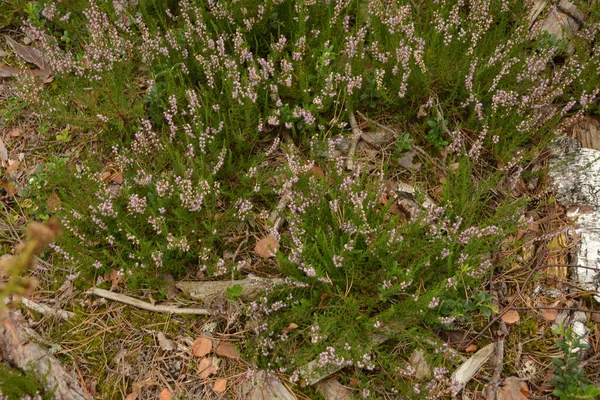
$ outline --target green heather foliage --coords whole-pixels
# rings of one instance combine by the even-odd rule
[[[61,211],[36,210],[39,217],[57,214],[67,231],[52,249],[87,287],[97,276],[115,269],[123,272],[127,287],[160,288],[159,273],[168,272],[179,278],[194,272],[216,280],[240,277],[251,269],[246,261],[233,262],[225,257],[234,233],[277,236],[281,246],[270,271],[288,277],[289,284],[248,305],[247,319],[257,319],[255,333],[247,337],[246,356],[265,370],[287,374],[293,383],[301,379],[300,365],[316,358],[320,367],[337,366],[353,367],[360,384],[357,397],[378,398],[400,395],[411,398],[445,396],[453,390],[448,373],[456,360],[426,339],[434,329],[491,314],[493,305],[477,288],[494,270],[509,262],[499,257],[501,240],[518,229],[518,216],[528,200],[514,192],[529,161],[550,141],[561,117],[598,111],[599,15],[589,13],[590,23],[573,41],[575,53],[566,57],[564,41],[528,33],[526,1],[505,0],[356,1],[205,1],[97,0],[29,3],[25,32],[38,44],[53,66],[56,80],[42,90],[38,83],[24,80],[16,106],[42,110],[40,126],[62,146],[74,140],[81,144],[78,157],[54,159],[33,178],[27,194],[45,199],[55,192],[61,200]],[[398,150],[404,151],[417,144],[445,164],[445,176],[431,206],[415,210],[407,222],[380,201],[391,177],[398,174],[393,164],[361,165],[347,172],[342,160],[322,156],[336,145],[337,134],[350,135],[347,122],[352,111],[360,111],[379,121],[383,116],[398,129]],[[418,383],[406,360],[414,347],[426,348],[437,379]],[[413,177],[421,189],[416,202],[424,202],[426,190],[440,185],[435,166],[429,165]],[[269,224],[268,215],[284,197],[286,224],[279,230]],[[373,332],[384,332],[394,340],[375,347],[367,338]],[[281,153],[283,134],[289,134],[300,150]],[[325,176],[308,172],[316,161]],[[284,331],[291,322],[300,326],[296,331]]]

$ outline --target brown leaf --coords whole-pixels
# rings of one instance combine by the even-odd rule
[[[32,70],[20,68],[9,66],[5,64],[0,64],[0,78],[8,78],[16,76],[23,73],[27,74],[34,77],[39,77],[42,82],[48,82],[49,78],[52,72],[48,70],[42,70],[38,69]]]
[[[510,377],[505,379],[503,386],[500,389],[497,398],[504,400],[527,400],[531,393],[526,383],[522,381],[516,377]]]
[[[123,276],[120,272],[114,269],[112,269],[110,273],[106,273],[104,276],[104,279],[109,282],[111,282],[111,289],[117,288]]]
[[[192,345],[192,354],[197,357],[203,357],[211,352],[212,348],[212,339],[204,337],[198,337]]]
[[[110,178],[110,180],[115,183],[121,185],[123,182],[123,176],[121,171],[116,171]]]
[[[61,201],[59,197],[56,193],[57,192],[52,192],[52,194],[48,197],[46,201],[47,205],[49,211],[54,212],[60,209],[61,207]]]
[[[7,180],[2,180],[0,183],[0,187],[5,190],[8,196],[12,196],[16,195],[18,191],[16,188],[14,183]]]
[[[202,379],[206,379],[207,378],[211,375],[215,373],[216,373],[217,369],[213,364],[210,358],[206,357],[200,361],[200,362],[198,366],[198,371],[199,375]]]
[[[287,328],[286,328],[282,331],[287,334],[298,328],[298,325],[294,323],[290,323]]]
[[[270,235],[266,237],[257,241],[255,248],[255,252],[262,258],[272,258],[279,248],[279,242],[272,236]]]
[[[8,161],[7,174],[12,177],[14,177],[15,173],[19,170],[20,164],[20,162],[15,160],[11,160],[9,159]]]
[[[502,321],[503,321],[508,324],[512,324],[518,322],[520,319],[519,312],[513,309],[510,309],[501,316]]]
[[[227,386],[227,379],[220,378],[216,380],[215,383],[213,387],[213,391],[220,393],[225,391]]]
[[[165,388],[160,392],[159,396],[159,400],[170,400],[172,396],[171,392],[166,388]]]
[[[322,169],[316,164],[315,164],[306,172],[309,174],[315,175],[316,177],[321,178],[324,176],[324,173]]]
[[[35,65],[42,70],[48,69],[49,67],[48,61],[47,57],[44,57],[40,51],[36,49],[29,46],[22,45],[11,38],[7,36],[5,38],[7,42],[20,57],[27,62]]]
[[[18,129],[14,129],[10,131],[9,134],[12,137],[17,137],[21,135],[21,131]]]
[[[466,352],[474,352],[478,350],[478,346],[476,344],[472,344],[468,346],[463,350]]]
[[[559,313],[558,310],[554,309],[542,309],[541,312],[543,318],[548,321],[555,321]]]
[[[234,343],[228,342],[221,342],[218,346],[216,350],[216,354],[222,356],[232,359],[238,359],[240,356],[239,352],[237,348]]]

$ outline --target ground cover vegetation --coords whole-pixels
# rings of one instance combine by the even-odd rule
[[[83,291],[95,285],[166,298],[165,276],[211,280],[241,279],[250,274],[286,280],[253,300],[241,300],[233,288],[224,308],[236,306],[236,321],[214,317],[216,333],[237,334],[246,376],[255,379],[261,370],[290,383],[299,396],[320,396],[304,383],[318,372],[303,373],[302,366],[317,359],[317,370],[345,368],[341,378],[357,398],[450,398],[459,388],[449,377],[462,360],[437,337],[439,330],[482,329],[500,307],[488,284],[496,275],[514,271],[520,276],[538,266],[540,258],[519,259],[526,231],[536,212],[552,205],[541,185],[545,171],[532,168],[567,116],[599,115],[600,11],[589,2],[575,2],[588,21],[568,42],[529,29],[529,2],[507,0],[335,1],[96,1],[74,0],[62,2],[5,1],[5,27],[21,26],[14,38],[28,37],[50,64],[53,78],[44,82],[28,75],[17,76],[11,97],[0,109],[7,128],[32,120],[46,147],[42,162],[3,208],[9,221],[58,219],[65,232],[41,256],[51,264],[43,280],[48,290],[56,290],[67,280]],[[358,114],[362,130],[377,130],[380,124],[396,132],[395,141],[370,158],[356,155],[352,169],[337,149],[353,133],[349,121]],[[72,351],[78,358],[92,357],[98,363],[87,371],[97,379],[100,398],[117,398],[131,392],[133,380],[107,381],[106,366],[114,349],[92,347],[92,340]],[[436,379],[418,379],[409,359],[415,349],[423,349]],[[71,324],[50,326],[55,337],[85,338],[84,313]],[[395,186],[400,180],[416,188],[412,209],[399,208]],[[576,391],[582,376],[569,356],[569,386],[556,379],[556,389]],[[421,168],[407,169],[398,161],[414,147],[424,151]],[[268,237],[273,241],[273,257],[259,257],[253,251],[256,241]],[[159,316],[140,316],[136,310],[130,321],[166,324]],[[281,225],[268,218],[280,204]],[[557,336],[546,329],[543,340],[549,347]],[[384,343],[369,338],[384,334]],[[544,232],[546,242],[556,233]]]

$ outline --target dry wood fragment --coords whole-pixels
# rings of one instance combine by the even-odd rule
[[[465,386],[479,370],[491,357],[496,347],[495,343],[491,343],[478,351],[470,358],[461,365],[452,375],[452,380],[460,385],[461,388]]]
[[[352,134],[350,146],[348,153],[347,160],[347,166],[346,166],[348,170],[354,170],[354,164],[353,159],[356,152],[356,148],[359,140],[361,139],[362,132],[358,126],[353,111],[350,114],[350,123],[352,131]]]
[[[242,280],[212,281],[181,281],[176,283],[176,287],[189,294],[191,298],[198,300],[203,300],[212,297],[225,294],[228,288],[238,285],[242,287],[242,293],[239,297],[243,300],[251,299],[263,290],[275,286],[284,284],[284,279],[278,278],[269,279],[257,277],[253,275],[249,275],[248,277]]]
[[[153,312],[166,312],[176,314],[209,315],[213,315],[215,313],[207,309],[191,308],[181,308],[164,305],[155,305],[121,294],[98,288],[92,288],[86,293],[96,295],[101,297],[133,306],[142,309]]]
[[[60,309],[55,309],[44,304],[35,302],[26,298],[22,298],[21,303],[27,308],[31,310],[39,313],[43,315],[53,315],[58,318],[62,320],[68,320],[73,317],[75,313],[67,311]]]
[[[48,387],[53,388],[57,400],[84,400],[93,398],[84,391],[77,381],[48,350],[36,343],[43,341],[35,331],[24,324],[22,316],[17,312],[10,312],[1,317],[0,332],[0,356],[22,370],[32,369],[38,378],[46,377]]]

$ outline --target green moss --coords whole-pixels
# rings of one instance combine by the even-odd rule
[[[38,393],[42,399],[49,400],[54,398],[51,393],[46,393],[43,382],[38,382],[34,372],[30,371],[23,373],[16,370],[12,369],[5,365],[0,364],[0,393],[9,400],[20,400],[26,396],[34,397]]]

